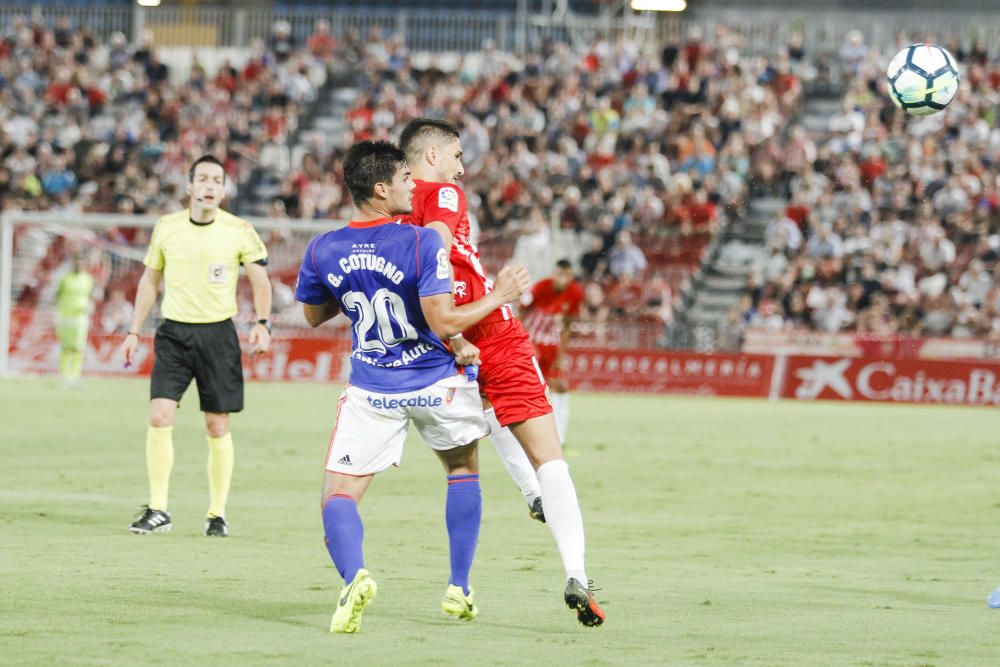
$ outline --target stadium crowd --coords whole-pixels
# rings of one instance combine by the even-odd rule
[[[342,155],[355,140],[393,137],[407,120],[420,116],[443,117],[461,127],[466,171],[464,182],[489,269],[513,255],[541,278],[564,255],[578,266],[588,294],[579,331],[603,337],[615,317],[655,326],[671,322],[679,293],[710,240],[757,195],[785,195],[789,204],[767,229],[767,246],[728,325],[931,335],[978,335],[1000,330],[1000,289],[992,271],[1000,249],[996,220],[998,132],[991,127],[1000,70],[979,50],[957,54],[965,69],[962,91],[947,113],[924,119],[906,118],[891,107],[881,88],[884,55],[851,36],[839,55],[847,90],[825,136],[812,136],[794,121],[803,108],[803,79],[814,70],[798,35],[768,58],[746,56],[739,32],[720,25],[710,41],[697,32],[651,57],[626,40],[597,39],[580,51],[553,40],[521,61],[490,46],[452,65],[411,55],[400,38],[371,33],[333,36],[324,20],[300,44],[280,21],[268,41],[255,41],[248,60],[209,71],[195,57],[185,77],[160,61],[150,35],[132,46],[119,33],[103,44],[95,35],[62,21],[50,27],[18,19],[6,28],[0,47],[0,209],[156,213],[181,207],[186,176],[183,166],[207,149],[226,164],[231,199],[246,195],[255,167],[276,174],[282,186],[266,212],[275,218],[342,219],[349,206],[342,182]],[[332,70],[353,70],[362,90],[344,117],[343,135],[315,137],[300,151],[291,150],[295,129]]]
[[[827,131],[813,140],[800,127],[791,131],[785,154],[795,157],[781,186],[788,201],[784,211],[767,228],[767,252],[759,259],[742,301],[729,318],[734,327],[755,326],[773,329],[807,328],[825,332],[854,331],[863,334],[911,336],[1000,336],[1000,194],[1000,131],[993,127],[1000,84],[1000,63],[990,62],[981,46],[967,51],[951,46],[962,67],[964,80],[958,96],[945,113],[924,117],[909,117],[894,108],[884,92],[884,64],[893,54],[866,48],[858,35],[852,35],[841,52],[847,82],[839,111],[830,118]],[[898,47],[910,43],[901,35]]]
[[[282,49],[279,30],[269,46],[258,40],[252,44],[248,61],[238,67],[227,61],[211,73],[194,57],[186,77],[177,77],[159,57],[150,31],[139,44],[129,45],[124,35],[116,32],[105,44],[88,29],[76,29],[64,18],[51,27],[18,17],[6,28],[0,46],[0,200],[4,209],[139,213],[157,213],[179,207],[187,178],[184,166],[208,151],[224,162],[231,179],[229,196],[234,198],[250,176],[251,168],[272,143],[286,143],[299,117],[325,79],[325,68],[314,66],[319,57],[306,49]]]
[[[0,92],[3,104],[0,179],[4,208],[155,213],[177,207],[183,194],[185,164],[205,147],[226,163],[234,198],[256,165],[280,174],[283,187],[269,209],[273,217],[342,218],[347,205],[341,181],[341,157],[350,143],[367,138],[389,137],[409,119],[422,115],[442,116],[461,126],[467,171],[465,183],[487,247],[494,241],[503,260],[517,241],[537,276],[547,275],[554,261],[569,253],[588,283],[588,318],[600,322],[614,314],[659,323],[669,321],[680,283],[724,220],[744,207],[753,179],[773,177],[780,127],[801,101],[801,86],[786,55],[772,60],[741,58],[738,35],[722,35],[722,48],[709,49],[699,39],[649,58],[627,41],[598,39],[581,53],[553,41],[523,63],[492,49],[447,71],[432,63],[418,69],[399,38],[383,38],[376,28],[363,41],[354,33],[335,40],[323,21],[301,46],[280,21],[269,43],[255,42],[249,61],[239,69],[228,63],[211,73],[195,59],[186,78],[161,63],[150,38],[131,48],[119,34],[103,45],[94,35],[61,22],[52,28],[19,20],[7,29],[0,51]],[[348,133],[312,143],[294,164],[288,141],[302,110],[314,99],[327,67],[335,60],[355,67],[363,77],[363,93],[346,115]]]
[[[224,163],[227,173],[227,197],[237,205],[246,192],[255,167],[289,142],[301,117],[336,62],[335,42],[325,21],[317,22],[316,31],[304,45],[295,45],[286,22],[277,22],[269,41],[254,40],[245,62],[234,64],[226,59],[210,73],[195,55],[186,73],[176,72],[161,60],[148,30],[138,44],[129,44],[124,34],[115,33],[105,42],[86,28],[75,28],[65,17],[51,25],[19,17],[3,28],[0,44],[0,210],[49,211],[66,214],[85,213],[160,214],[183,207],[189,164],[207,151]],[[34,260],[15,267],[15,283],[23,306],[37,301],[49,271],[77,250],[21,230],[19,253]],[[134,291],[137,270],[115,274],[107,257],[94,257],[90,263],[112,314],[120,305],[119,290]],[[109,229],[104,240],[124,246],[143,247],[147,235],[128,227]],[[109,332],[121,328],[121,316],[102,317]]]
[[[449,67],[435,61],[416,63],[398,39],[383,40],[376,31],[370,35],[359,67],[364,76],[363,93],[347,113],[347,135],[316,144],[284,181],[277,210],[306,215],[318,213],[301,205],[301,193],[326,186],[331,194],[329,210],[336,210],[340,188],[336,182],[341,151],[353,141],[370,138],[392,138],[395,129],[416,116],[444,117],[461,129],[466,171],[464,184],[489,266],[496,266],[511,253],[539,277],[548,274],[556,260],[566,257],[578,266],[589,296],[580,331],[602,333],[608,317],[649,323],[658,333],[673,316],[673,308],[688,273],[697,265],[707,243],[728,219],[744,210],[754,181],[772,179],[780,172],[780,129],[802,103],[802,85],[789,54],[776,54],[773,59],[741,56],[739,35],[720,29],[717,48],[709,48],[698,34],[682,46],[667,45],[655,58],[641,53],[634,43],[598,38],[580,53],[559,42],[549,42],[522,62],[487,45],[484,53]]]

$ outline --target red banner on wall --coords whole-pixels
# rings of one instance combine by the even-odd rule
[[[709,354],[669,351],[646,350],[571,349],[567,355],[569,368],[566,372],[572,387],[582,390],[599,391],[618,391],[675,394],[764,397],[768,395],[774,363],[774,357],[763,355]]]
[[[126,369],[118,350],[125,336],[91,334],[88,338],[88,345],[84,355],[83,375],[147,375],[151,372],[153,359],[153,338],[142,338],[135,354],[133,365]],[[32,331],[18,339],[10,351],[9,365],[12,372],[20,374],[40,375],[57,373],[59,368],[59,343],[54,331],[47,329],[37,331]]]
[[[350,352],[350,339],[339,338],[310,338],[274,339],[268,354],[251,357],[244,353],[244,376],[249,379],[276,381],[311,382],[346,381],[347,362]],[[140,340],[133,365],[125,369],[119,351],[124,336],[117,335],[91,334],[88,338],[88,348],[85,352],[84,375],[115,376],[150,375],[153,364],[153,337],[145,337]],[[13,372],[28,374],[54,374],[58,372],[59,346],[55,334],[45,330],[31,339],[23,338],[11,349],[10,367]],[[244,351],[250,348],[243,340]]]
[[[928,404],[1000,406],[1000,363],[989,361],[942,361],[922,359],[794,355],[788,357],[751,354],[700,354],[671,350],[569,349],[567,376],[574,390],[781,398],[800,400],[880,401]],[[349,374],[350,340],[343,331],[331,337],[274,339],[269,354],[244,358],[244,373],[248,379],[297,382],[346,382]],[[84,366],[84,375],[148,375],[153,367],[153,338],[142,338],[134,365],[125,370],[118,352],[123,337],[94,334],[89,337]],[[11,349],[10,370],[24,374],[54,374],[58,372],[59,349],[54,333],[47,330],[22,336]]]
[[[787,358],[783,385],[780,396],[800,400],[826,399],[854,401],[875,401],[932,404],[983,405],[995,406],[1000,404],[1000,364],[987,362],[939,361],[908,359],[874,359],[835,357],[793,356]]]
[[[337,381],[343,383],[348,380],[351,345],[349,339],[306,338],[274,339],[268,354],[251,357],[244,356],[244,375],[247,379],[300,382],[322,382]]]
[[[582,390],[760,397],[768,396],[775,358],[764,355],[702,354],[653,350],[635,351],[596,348],[570,350],[568,377],[574,388]],[[344,335],[331,338],[275,338],[268,354],[244,358],[244,374],[248,379],[301,382],[346,382],[349,373],[350,339]],[[122,336],[93,334],[89,337],[84,366],[84,375],[147,375],[152,371],[153,353],[153,338],[143,338],[136,353],[136,363],[128,369],[123,368],[118,349],[122,341]],[[53,332],[46,331],[29,341],[23,337],[11,351],[11,368],[14,372],[32,374],[55,374],[58,369],[58,344]]]

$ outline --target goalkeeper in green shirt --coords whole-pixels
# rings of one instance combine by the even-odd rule
[[[85,258],[78,256],[73,259],[73,267],[60,281],[56,296],[56,330],[61,347],[60,362],[60,374],[67,385],[75,384],[81,377],[91,313],[91,299],[94,288],[94,277],[87,271]]]

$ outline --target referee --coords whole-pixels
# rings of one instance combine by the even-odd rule
[[[141,507],[129,531],[142,535],[172,529],[168,506],[168,486],[174,458],[172,428],[180,399],[194,378],[197,384],[201,410],[204,414],[209,448],[208,465],[210,500],[204,535],[223,537],[229,535],[224,510],[231,482],[234,456],[228,414],[243,410],[244,394],[240,345],[232,319],[238,310],[236,294],[240,265],[244,266],[251,286],[257,321],[250,332],[251,354],[267,352],[270,342],[271,285],[266,272],[267,250],[251,224],[219,208],[224,195],[226,177],[222,163],[207,154],[191,164],[187,189],[191,208],[163,216],[156,223],[144,262],[146,267],[137,287],[133,320],[121,347],[126,365],[132,364],[138,344],[140,328],[157,300],[161,279],[165,285],[161,310],[164,320],[155,335],[155,359],[152,371],[150,413],[146,442],[146,459],[150,490],[149,504]]]

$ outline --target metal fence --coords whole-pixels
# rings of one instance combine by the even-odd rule
[[[67,18],[73,26],[88,29],[105,40],[115,32],[123,32],[127,37],[133,34],[134,11],[130,7],[116,6],[82,5],[48,6],[1,3],[0,8],[0,30],[5,35],[17,17],[37,21],[53,27],[60,18]]]
[[[491,40],[500,50],[511,51],[523,50],[515,33],[517,14],[500,14],[478,11],[433,10],[405,11],[386,9],[352,9],[308,8],[284,10],[254,9],[236,9],[206,6],[192,6],[149,8],[134,7],[40,6],[2,4],[0,8],[0,31],[6,32],[17,16],[52,26],[60,19],[68,18],[72,25],[88,29],[105,41],[115,32],[121,32],[134,41],[138,41],[144,30],[152,30],[157,44],[162,46],[243,47],[256,38],[267,39],[276,21],[288,21],[296,40],[301,43],[311,34],[318,19],[328,19],[333,35],[342,36],[353,30],[365,38],[372,29],[380,29],[383,35],[398,35],[403,37],[408,48],[412,50],[469,52],[481,49],[486,40]],[[522,20],[522,44],[525,25]]]
[[[205,6],[175,6],[146,9],[136,6],[60,5],[0,4],[0,30],[6,32],[15,16],[28,17],[52,26],[62,16],[106,39],[117,30],[136,41],[145,28],[153,29],[158,45],[243,47],[253,38],[267,38],[277,20],[289,21],[294,36],[300,43],[312,32],[316,19],[328,19],[336,36],[353,29],[364,35],[377,26],[387,35],[401,35],[411,51],[478,51],[485,40],[492,40],[499,49],[519,53],[535,50],[548,38],[575,44],[586,43],[600,33],[613,40],[621,35],[637,41],[654,53],[667,42],[683,43],[697,29],[708,44],[718,43],[717,28],[722,24],[741,34],[745,53],[772,53],[795,33],[801,33],[807,56],[820,57],[835,54],[851,29],[861,30],[868,44],[887,51],[903,33],[909,41],[930,41],[967,48],[978,41],[994,56],[1000,48],[1000,13],[902,11],[715,10],[707,9],[677,15],[645,13],[583,15],[570,12],[560,16],[530,12],[457,11],[450,9],[396,10],[381,8],[332,8],[328,7],[241,9]]]
[[[751,12],[743,10],[717,10],[698,14],[662,18],[658,24],[655,41],[659,43],[684,43],[695,27],[702,33],[704,41],[711,45],[718,44],[717,26],[724,25],[739,33],[748,53],[773,53],[777,47],[788,44],[793,33],[800,33],[806,56],[816,57],[835,54],[844,42],[848,31],[859,30],[864,37],[865,44],[884,50],[892,48],[899,38],[908,42],[927,42],[956,45],[966,49],[978,42],[994,57],[1000,50],[1000,12],[980,13],[965,11],[933,12],[919,11],[861,11],[851,12],[832,10],[819,11],[797,10],[780,11],[763,9]]]

